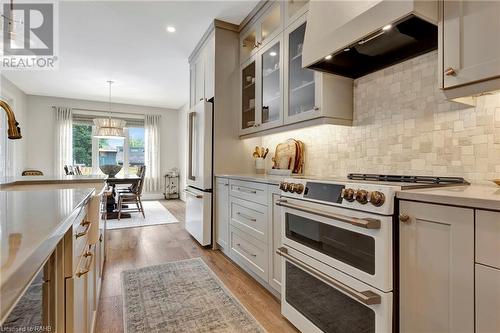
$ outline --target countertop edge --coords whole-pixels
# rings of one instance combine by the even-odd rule
[[[237,175],[225,174],[221,174],[219,175],[215,175],[216,178],[223,178],[255,182],[262,183],[270,185],[278,185],[281,181],[281,179],[275,179],[263,178],[263,177],[267,177],[271,176],[279,178],[285,178],[285,176],[273,175],[262,175],[262,179],[261,177],[260,179],[259,175]]]
[[[0,324],[5,321],[10,313],[38,273],[51,254],[56,248],[58,244],[72,225],[74,219],[77,215],[79,210],[92,196],[96,190],[88,187],[88,192],[74,208],[70,214],[60,222],[58,226],[54,228],[53,232],[34,249],[24,262],[17,267],[4,282],[0,287],[2,302],[0,316]],[[14,285],[19,285],[20,276],[29,276],[29,279],[24,279],[26,283],[23,282],[23,288],[8,288]],[[7,294],[13,290],[20,290],[15,294]]]

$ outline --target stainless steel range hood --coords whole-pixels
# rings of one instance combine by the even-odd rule
[[[323,1],[310,1],[308,19],[306,29],[302,62],[303,66],[312,69],[335,74],[352,78],[357,78],[427,52],[437,49],[438,37],[437,23],[438,15],[438,6],[437,1],[427,0],[418,1],[414,0],[342,1]]]

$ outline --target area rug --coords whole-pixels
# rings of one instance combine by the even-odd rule
[[[167,333],[202,333],[211,332],[215,333],[254,332],[261,333],[265,331],[230,292],[204,262],[201,258],[194,258],[122,272],[122,286],[124,301],[124,325],[126,333],[144,333],[148,332]]]
[[[121,219],[119,220],[115,219],[111,219],[107,221],[106,227],[108,230],[113,229],[117,229],[139,227],[149,226],[163,224],[174,223],[179,222],[176,217],[171,214],[159,201],[143,201],[143,205],[145,213],[145,219],[140,212],[135,212],[131,213],[131,218]]]

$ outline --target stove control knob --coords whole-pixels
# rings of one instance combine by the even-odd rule
[[[294,185],[293,183],[286,183],[285,193],[286,192],[288,192],[293,193]]]
[[[349,202],[350,202],[354,201],[354,197],[355,191],[353,189],[349,188],[346,188],[342,190],[342,194],[341,195],[343,199]]]
[[[285,182],[281,182],[279,186],[279,189],[283,191],[287,191],[286,190],[287,183]]]
[[[379,207],[383,205],[385,201],[385,195],[382,193],[378,191],[371,191],[370,194],[369,199],[370,203],[377,207]]]
[[[366,204],[368,201],[368,192],[365,190],[357,190],[355,196],[356,201],[357,201],[362,204]]]
[[[294,192],[298,194],[302,194],[303,190],[304,192],[304,188],[303,184],[297,183],[298,184],[293,184],[292,192]]]

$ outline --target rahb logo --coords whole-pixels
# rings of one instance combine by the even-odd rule
[[[39,2],[35,3],[21,2],[15,2],[13,3],[4,3],[2,17],[2,49],[0,69],[5,70],[47,70],[56,69],[58,61],[57,18],[57,2]]]

